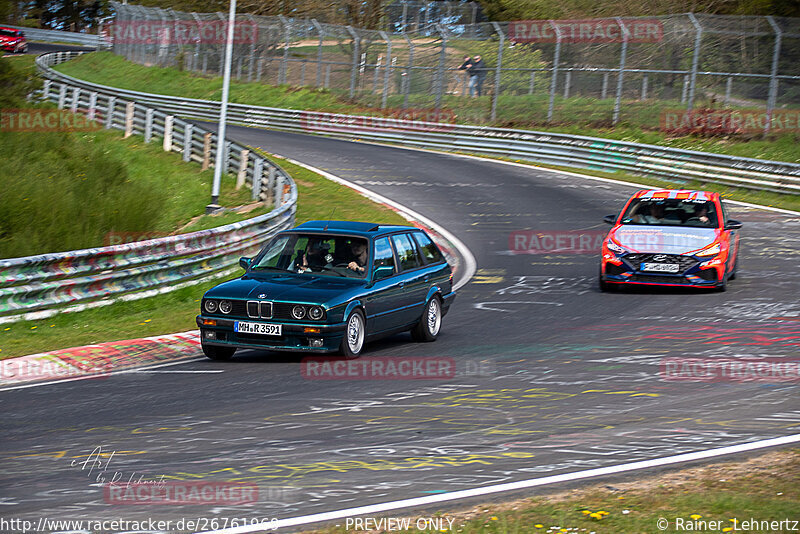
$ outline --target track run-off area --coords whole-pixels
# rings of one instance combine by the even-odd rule
[[[800,343],[800,214],[733,204],[730,216],[744,223],[738,275],[725,293],[655,288],[602,294],[597,287],[598,253],[594,247],[547,253],[530,236],[604,235],[603,216],[617,211],[636,188],[625,184],[501,162],[295,134],[228,126],[228,137],[320,169],[390,199],[436,222],[466,245],[475,257],[478,271],[462,286],[436,343],[416,344],[405,333],[368,345],[363,357],[453,358],[457,376],[444,380],[318,380],[302,376],[300,355],[240,350],[231,362],[214,362],[201,356],[182,364],[110,375],[107,379],[83,380],[1,391],[4,413],[3,467],[1,477],[3,515],[18,518],[177,519],[188,517],[291,518],[426,497],[411,503],[433,511],[469,501],[439,504],[448,493],[478,489],[464,498],[484,500],[531,494],[518,482],[547,477],[559,485],[583,478],[573,474],[608,467],[601,475],[616,476],[614,466],[649,461],[641,467],[660,467],[659,459],[716,449],[747,454],[749,443],[800,435],[800,384],[796,381],[685,381],[664,371],[675,358],[796,360]],[[110,477],[168,481],[232,481],[258,484],[260,497],[257,503],[238,505],[113,506],[106,503],[102,486],[83,462],[99,449]],[[482,497],[479,490],[503,484],[510,491]],[[330,206],[338,219],[348,219],[347,206]]]

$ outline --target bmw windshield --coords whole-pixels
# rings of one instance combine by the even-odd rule
[[[320,234],[291,233],[280,235],[268,244],[256,258],[251,267],[252,272],[289,272],[312,275],[357,278],[365,278],[367,270],[368,248],[367,239],[355,236]]]
[[[636,199],[631,202],[620,221],[622,225],[649,225],[672,226],[684,226],[714,228],[718,227],[718,214],[713,202],[704,200],[700,201],[667,199]]]

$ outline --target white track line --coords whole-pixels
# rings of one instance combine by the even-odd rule
[[[277,528],[295,526],[368,514],[374,514],[402,508],[416,507],[467,498],[482,496],[491,494],[590,478],[710,458],[800,442],[800,433],[787,436],[726,447],[647,460],[557,475],[446,493],[364,506],[285,519],[261,524],[209,531],[204,534],[242,534],[261,531],[273,530]]]
[[[354,183],[315,167],[283,156],[278,156],[293,164],[300,166],[325,178],[355,190],[367,198],[376,202],[390,206],[399,212],[405,219],[416,220],[432,228],[452,244],[463,258],[465,263],[464,272],[454,284],[453,289],[458,289],[468,283],[476,271],[477,265],[476,259],[468,247],[454,235],[439,224],[397,202]]]
[[[90,375],[44,382],[27,384],[17,386],[5,387],[0,388],[0,392],[12,390],[23,389],[42,386],[58,384],[80,380],[99,379],[105,379],[115,375],[139,372],[158,368],[183,364],[198,361],[206,360],[205,356],[191,358],[182,360],[164,363],[147,367],[137,368],[133,368],[111,372],[109,376],[104,376]]]

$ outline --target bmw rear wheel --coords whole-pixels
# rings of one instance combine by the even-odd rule
[[[354,359],[359,357],[363,349],[366,332],[364,316],[360,309],[356,309],[350,313],[347,320],[344,335],[340,347],[340,352],[346,359]]]
[[[428,342],[433,341],[436,339],[441,328],[442,314],[441,302],[438,296],[433,296],[426,305],[422,316],[419,322],[411,331],[413,339],[417,341]]]

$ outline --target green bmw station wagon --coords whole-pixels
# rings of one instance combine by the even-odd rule
[[[434,341],[439,334],[442,320],[455,298],[452,269],[435,243],[425,232],[415,227],[341,221],[310,221],[290,230],[280,232],[253,258],[240,258],[240,264],[246,271],[242,277],[222,283],[205,293],[197,319],[204,353],[211,359],[224,360],[233,356],[237,348],[323,353],[338,351],[347,358],[357,358],[363,350],[366,341],[408,330],[416,341]]]

